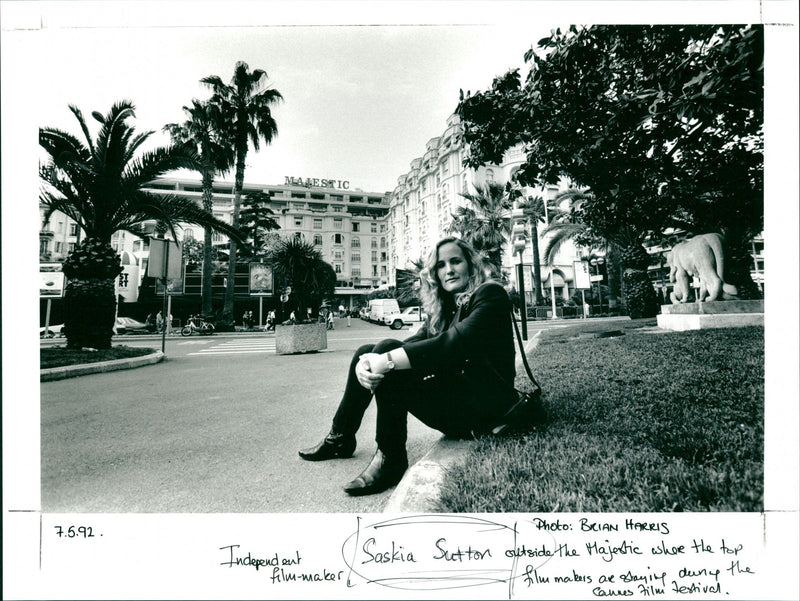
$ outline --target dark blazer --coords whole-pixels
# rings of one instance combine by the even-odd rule
[[[455,376],[466,380],[475,398],[481,405],[486,404],[496,408],[506,408],[517,399],[513,387],[515,375],[515,348],[511,320],[511,304],[507,292],[500,284],[490,281],[481,285],[457,311],[452,321],[445,330],[430,337],[425,327],[417,334],[407,339],[403,345],[411,364],[411,368],[423,376],[430,375],[447,378]]]

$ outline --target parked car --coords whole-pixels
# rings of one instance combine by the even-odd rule
[[[46,338],[61,337],[65,335],[62,330],[65,324],[59,324],[57,325],[51,325],[46,328],[41,326],[40,331],[40,338]]]
[[[388,314],[383,317],[384,324],[390,326],[391,329],[395,330],[399,330],[405,325],[411,325],[421,323],[426,319],[427,315],[422,311],[422,307],[416,306],[408,307],[401,312]]]
[[[362,320],[368,320],[369,316],[369,310],[367,306],[363,307],[359,310],[358,315]]]
[[[150,325],[136,320],[129,317],[117,317],[116,322],[116,331],[118,334],[137,333],[144,333],[154,331],[154,328]]]

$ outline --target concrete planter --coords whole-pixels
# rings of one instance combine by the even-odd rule
[[[311,324],[300,324],[283,326],[279,324],[276,328],[275,338],[277,354],[293,354],[319,351],[327,348],[327,341],[326,324],[322,323],[313,323]]]

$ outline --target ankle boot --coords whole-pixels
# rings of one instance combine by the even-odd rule
[[[305,460],[312,461],[321,461],[336,458],[346,458],[352,456],[356,447],[356,440],[355,435],[349,435],[341,434],[331,431],[317,446],[299,451],[299,456]]]
[[[399,483],[408,466],[407,458],[405,453],[389,456],[384,455],[380,449],[378,449],[366,469],[356,478],[344,487],[345,492],[354,496],[367,495],[381,492]]]

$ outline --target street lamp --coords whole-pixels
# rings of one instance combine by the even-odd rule
[[[602,280],[601,267],[605,262],[605,259],[602,257],[598,257],[590,259],[590,264],[595,267],[595,272],[597,277],[598,291],[599,302],[600,306],[599,309],[599,313],[602,314],[602,297],[601,284]]]

